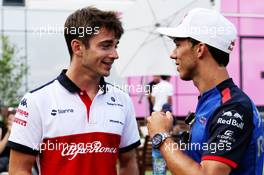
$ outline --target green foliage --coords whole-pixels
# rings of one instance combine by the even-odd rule
[[[27,67],[24,62],[24,59],[16,57],[17,51],[18,50],[15,45],[11,45],[7,36],[3,36],[1,37],[2,41],[2,48],[1,52],[2,54],[0,60],[0,100],[2,104],[2,105],[6,106],[15,107],[17,106],[21,97],[21,93],[20,92],[23,80],[27,73]]]

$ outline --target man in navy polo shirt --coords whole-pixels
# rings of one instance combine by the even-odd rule
[[[172,127],[172,116],[170,112],[164,114],[156,112],[151,115],[148,119],[148,127],[150,136],[155,147],[160,150],[169,168],[174,175],[262,175],[263,163],[264,140],[263,125],[261,118],[254,104],[246,94],[237,87],[229,76],[226,67],[229,61],[229,55],[233,49],[236,36],[236,30],[233,24],[218,12],[213,10],[197,8],[190,11],[176,28],[159,28],[159,32],[172,38],[176,46],[170,57],[175,60],[181,79],[188,81],[192,80],[200,93],[198,104],[196,110],[194,123],[192,125],[191,130],[190,139],[188,144],[174,143],[169,134]]]
[[[8,143],[11,148],[10,169],[10,175],[23,174],[31,174],[32,167],[36,161],[41,175],[117,175],[116,167],[117,159],[119,158],[120,175],[133,175],[138,174],[136,159],[135,148],[140,145],[139,136],[133,106],[128,94],[106,83],[103,77],[109,75],[112,65],[118,57],[116,49],[123,31],[122,25],[115,12],[107,11],[102,11],[92,7],[88,7],[76,11],[69,16],[65,23],[64,34],[71,58],[71,62],[69,68],[61,73],[58,78],[43,86],[26,94],[20,103]]]

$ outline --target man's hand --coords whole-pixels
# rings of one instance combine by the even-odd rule
[[[161,132],[165,132],[169,133],[172,129],[173,125],[173,118],[171,113],[170,112],[166,112],[166,114],[162,112],[153,112],[151,116],[147,118],[147,122],[148,132],[151,139],[156,133]]]

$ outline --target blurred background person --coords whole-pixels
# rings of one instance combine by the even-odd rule
[[[149,110],[150,116],[153,111],[153,107],[154,105],[152,101],[152,95],[153,87],[159,83],[160,81],[160,76],[156,75],[157,76],[153,76],[153,80],[151,81],[147,84],[148,90],[148,98],[149,106]]]
[[[154,111],[160,112],[162,110],[162,106],[167,103],[171,105],[172,105],[173,87],[171,83],[170,82],[170,76],[162,75],[159,83],[155,85],[155,88],[154,86],[151,96],[152,94],[151,101],[152,99],[152,104],[154,104],[153,108],[153,112]]]
[[[0,144],[0,172],[3,172],[8,171],[8,165],[10,152],[10,148],[5,145],[7,145],[8,139],[10,134],[13,121],[14,121],[15,111],[13,108],[9,108],[7,114],[2,116],[3,117],[3,121],[0,122],[0,139],[1,137]]]

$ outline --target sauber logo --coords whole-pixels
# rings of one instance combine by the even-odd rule
[[[106,101],[107,105],[116,106],[123,107],[123,104],[117,103],[116,104],[116,99],[113,97],[109,98],[111,99],[111,102],[107,102]]]
[[[56,116],[58,114],[73,113],[75,111],[72,109],[61,109],[55,110],[54,108],[51,112],[52,117],[53,116]]]
[[[114,97],[111,97],[111,101],[114,102],[116,101]]]
[[[63,148],[61,153],[62,157],[66,157],[69,159],[67,160],[72,160],[79,154],[96,153],[109,153],[113,154],[117,153],[117,148],[105,147],[101,145],[103,144],[99,141],[95,141],[91,143],[75,144],[64,147]]]

